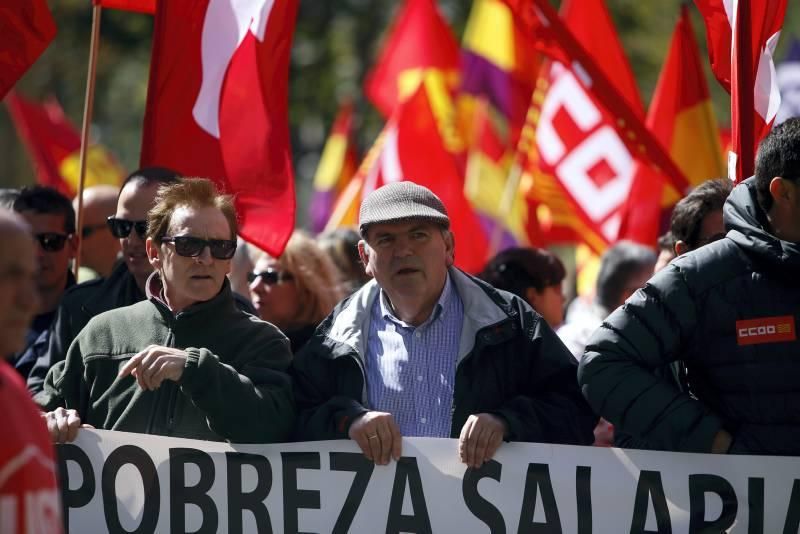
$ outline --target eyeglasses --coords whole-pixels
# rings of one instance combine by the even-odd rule
[[[260,272],[253,271],[247,273],[247,279],[249,283],[252,283],[259,278],[261,278],[263,283],[267,285],[275,285],[282,282],[292,280],[293,276],[289,273],[280,271],[270,268]]]
[[[113,217],[115,216],[111,216],[107,218],[107,224],[114,236],[119,239],[126,238],[130,235],[131,231],[135,228],[136,232],[141,239],[145,239],[147,231],[147,221],[143,220],[135,221]]]
[[[104,224],[89,225],[85,225],[82,227],[81,234],[82,238],[85,239],[89,237],[94,234],[94,233],[107,227],[109,223],[102,223]]]
[[[34,236],[37,240],[44,251],[51,252],[57,252],[63,250],[64,247],[67,240],[70,236],[69,235],[54,233],[41,233]]]
[[[233,240],[213,239],[207,240],[200,238],[189,236],[165,236],[160,239],[163,242],[170,242],[174,244],[176,253],[181,256],[188,257],[195,257],[200,256],[205,248],[208,246],[212,257],[221,260],[226,260],[232,258],[237,248],[237,242]]]

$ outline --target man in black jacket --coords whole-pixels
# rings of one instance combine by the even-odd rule
[[[580,444],[591,444],[596,418],[577,390],[575,360],[540,315],[519,297],[495,289],[453,267],[454,243],[445,206],[430,190],[409,182],[396,182],[377,189],[363,201],[360,213],[360,256],[373,280],[337,306],[293,362],[296,401],[301,414],[297,427],[300,439],[312,440],[352,438],[368,458],[381,465],[401,456],[401,436],[458,437],[460,459],[469,466],[478,467],[491,458],[503,440]]]
[[[123,259],[108,278],[92,280],[71,288],[64,296],[51,326],[48,345],[36,361],[28,377],[27,383],[29,391],[35,395],[42,390],[46,374],[53,365],[64,360],[70,344],[92,317],[109,310],[133,304],[145,299],[145,282],[152,271],[145,250],[146,215],[153,205],[159,186],[179,181],[176,172],[161,168],[146,168],[133,172],[123,183],[119,195],[116,214],[108,222],[112,233],[119,239],[122,251]]]
[[[658,273],[606,321],[590,340],[579,369],[579,379],[584,395],[595,410],[625,432],[658,448],[674,451],[795,455],[800,454],[800,387],[797,380],[799,347],[796,328],[800,305],[800,119],[792,119],[774,129],[762,142],[756,160],[756,175],[735,187],[724,207],[726,237],[682,256]],[[673,381],[658,377],[652,370],[679,359],[686,364],[692,396],[678,390]]]

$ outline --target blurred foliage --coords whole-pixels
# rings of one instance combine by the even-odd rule
[[[323,144],[340,101],[350,97],[356,102],[358,143],[362,150],[367,150],[382,126],[382,119],[364,99],[360,89],[365,75],[378,53],[382,37],[400,2],[396,0],[301,0],[293,49],[290,77],[290,119],[298,198],[298,223],[303,226],[310,186]],[[142,121],[146,96],[153,17],[105,9],[103,13],[92,134],[94,139],[107,145],[128,170],[138,167]],[[51,0],[50,5],[59,30],[56,40],[17,86],[21,93],[37,100],[54,94],[78,129],[82,120],[91,20],[91,0]],[[637,78],[644,103],[649,102],[679,12],[680,0],[645,2],[637,0],[606,0]],[[10,122],[7,111],[0,111],[0,160],[4,163],[0,188],[33,182],[33,167]],[[459,38],[467,19],[471,3],[466,0],[439,0],[439,5]],[[708,68],[708,81],[719,123],[729,123],[729,98],[712,77]],[[790,4],[777,57],[781,58],[793,28],[800,28],[800,9]],[[707,65],[704,30],[699,13],[692,7],[694,28]]]

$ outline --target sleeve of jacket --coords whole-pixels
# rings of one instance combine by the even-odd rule
[[[49,329],[49,337],[47,349],[38,356],[28,376],[27,383],[27,388],[32,395],[36,395],[43,390],[46,376],[51,368],[57,363],[64,360],[71,343],[76,335],[72,332],[69,310],[62,304],[58,307],[56,315]]]
[[[319,337],[313,337],[295,357],[291,369],[298,414],[295,436],[300,441],[347,439],[350,425],[355,418],[368,411],[358,400],[363,386],[363,380],[356,363],[345,356],[335,359],[326,353],[329,349]]]
[[[58,362],[47,372],[41,391],[34,396],[34,401],[40,406],[43,411],[48,412],[60,407],[77,410],[82,420],[86,419],[89,395],[89,390],[85,380],[85,368],[80,341],[76,339],[71,345],[65,359]]]
[[[221,362],[218,356],[204,348],[186,348],[188,358],[180,384],[183,391],[206,416],[209,428],[231,442],[244,443],[273,443],[287,440],[294,422],[294,408],[290,380],[286,371],[291,357],[287,339],[282,336],[272,338],[266,342],[252,342],[247,349],[254,356],[243,358],[246,362],[239,371],[230,365]]]
[[[578,375],[582,392],[594,410],[632,438],[644,440],[656,449],[689,452],[709,452],[716,431],[721,429],[723,423],[699,402],[679,390],[674,381],[655,371],[681,357],[680,348],[694,335],[698,311],[696,297],[690,290],[680,270],[673,265],[658,273],[644,288],[637,291],[623,306],[612,313],[590,339],[580,365]]]
[[[587,445],[594,441],[593,431],[598,419],[580,393],[576,378],[577,364],[574,357],[543,319],[534,315],[532,311],[521,306],[522,324],[529,339],[527,389],[528,393],[511,399],[495,412],[503,417],[509,424],[509,441],[544,442],[551,443]]]

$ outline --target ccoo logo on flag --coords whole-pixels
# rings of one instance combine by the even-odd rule
[[[794,316],[788,315],[784,316],[768,317],[736,321],[737,342],[739,346],[767,343],[793,341],[797,340]]]

